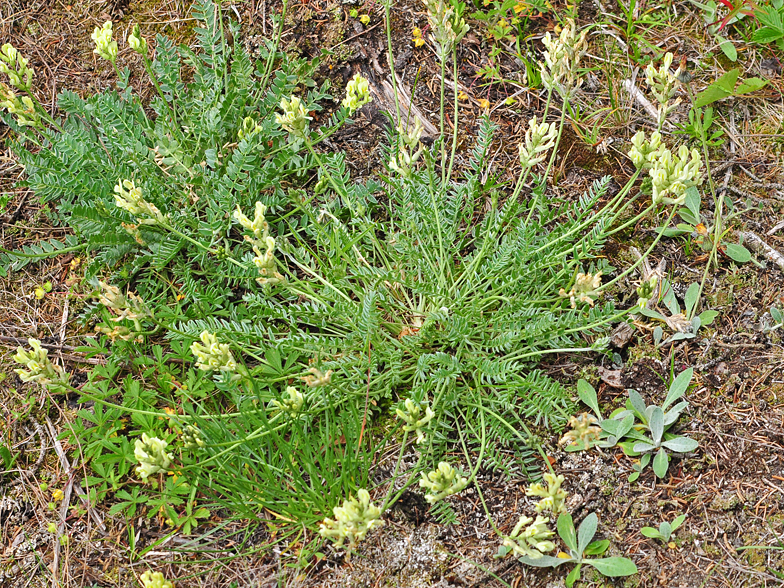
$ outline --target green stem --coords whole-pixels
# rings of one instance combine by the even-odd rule
[[[449,167],[446,177],[451,182],[453,166],[455,158],[458,135],[458,113],[459,109],[458,100],[458,81],[457,68],[456,45],[452,51],[453,64],[454,100],[454,109],[453,122],[454,126],[453,131],[452,143]],[[445,185],[441,187],[445,190],[447,189]]]
[[[581,348],[568,348],[548,349],[515,354],[511,354],[505,357],[504,360],[510,362],[516,360],[532,357],[537,357],[548,354],[563,353],[572,353],[593,351],[593,347],[585,347]]]
[[[636,306],[618,313],[610,317],[604,319],[600,321],[579,327],[576,327],[563,331],[564,334],[589,331],[605,324],[612,323],[633,311],[637,308]]]
[[[574,227],[567,232],[555,239],[546,243],[533,252],[532,256],[538,254],[556,244],[581,231],[595,222],[594,218],[601,218],[609,210],[613,210],[619,201],[624,198],[631,188],[639,173],[638,169],[625,185],[614,198],[597,213],[582,223]]]
[[[656,237],[651,245],[639,259],[631,266],[626,270],[607,283],[602,285],[597,291],[598,292],[604,291],[620,280],[634,271],[641,265],[658,243],[664,233],[665,227],[667,227],[674,216],[676,212],[675,207],[673,207],[667,220],[663,226],[658,232]]]
[[[171,117],[172,123],[172,129],[177,128],[177,120],[175,112],[172,108],[165,96],[155,74],[152,67],[152,63],[147,55],[143,55],[145,70],[147,71],[148,75]]]
[[[561,111],[561,115],[558,133],[552,151],[544,177],[545,184],[555,160],[562,136],[563,128],[565,122],[566,106],[566,101]],[[535,194],[533,200],[530,204],[529,212],[526,218],[526,226],[530,223],[534,211],[538,205],[539,194]],[[544,113],[542,119],[542,123],[546,122],[553,91],[552,86],[548,92],[547,100]]]
[[[392,43],[390,10],[391,8],[392,0],[384,0],[385,22],[387,42],[388,60],[388,64],[391,74],[391,79],[393,90],[397,119],[397,124],[403,125],[400,107],[396,79],[396,75],[394,67],[394,57]]]
[[[640,213],[636,216],[619,226],[609,231],[603,233],[604,237],[608,237],[621,231],[630,226],[635,224],[644,217],[652,210],[656,208],[656,204],[652,203]],[[628,202],[613,218],[613,220],[628,206]]]
[[[283,0],[279,24],[276,31],[276,35],[272,47],[270,47],[260,85],[261,88],[266,87],[270,76],[273,70],[273,66],[282,35],[282,31],[286,16],[289,0]]]

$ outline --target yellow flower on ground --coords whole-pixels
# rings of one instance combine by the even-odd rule
[[[425,41],[422,35],[422,31],[419,27],[415,27],[412,32],[412,36],[413,42],[415,47],[420,47],[424,45]]]
[[[481,109],[489,109],[490,105],[490,104],[489,100],[482,98],[477,101]]]

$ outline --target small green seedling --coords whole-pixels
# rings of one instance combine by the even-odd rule
[[[699,315],[695,315],[698,304],[700,289],[698,283],[692,283],[684,296],[684,308],[682,312],[669,281],[662,279],[662,301],[671,314],[667,316],[656,310],[643,307],[639,312],[647,317],[662,321],[675,333],[662,343],[663,330],[660,325],[654,329],[653,336],[656,345],[669,343],[684,339],[694,338],[701,327],[709,325],[713,322],[718,314],[716,310],[705,310]]]
[[[701,141],[704,132],[705,138],[705,145],[708,147],[720,147],[725,141],[724,137],[725,133],[724,129],[718,124],[718,118],[714,113],[714,109],[710,106],[703,109],[697,108],[693,108],[689,111],[688,116],[689,122],[682,124],[676,124],[679,130],[675,130],[675,134],[679,134],[686,135],[697,141]]]
[[[658,529],[651,527],[643,527],[640,531],[642,535],[649,538],[658,539],[668,544],[673,532],[679,528],[686,518],[686,514],[682,514],[674,519],[671,523],[665,521],[660,524]]]
[[[586,416],[576,423],[583,428],[589,418],[595,423],[586,434],[567,433],[563,439],[571,442],[565,451],[576,451],[588,449],[595,446],[604,447],[620,446],[627,455],[641,458],[633,467],[633,472],[629,477],[629,482],[634,482],[652,461],[655,474],[662,479],[667,473],[670,457],[668,452],[684,453],[692,451],[698,447],[698,441],[668,432],[688,405],[686,401],[675,403],[686,393],[693,374],[693,368],[689,368],[673,380],[664,403],[660,406],[647,406],[638,392],[630,390],[625,409],[618,409],[607,419],[602,418],[595,389],[585,380],[578,381],[577,391],[579,398],[594,411],[596,418]]]
[[[556,567],[568,563],[577,564],[575,568],[570,572],[565,581],[567,587],[572,587],[579,577],[582,565],[588,565],[593,567],[601,574],[608,577],[618,577],[629,576],[638,572],[634,561],[624,557],[590,558],[585,556],[597,556],[605,553],[609,546],[609,540],[602,540],[592,541],[598,526],[598,518],[596,514],[592,513],[585,517],[576,531],[571,514],[566,513],[560,515],[557,521],[557,531],[567,548],[567,553],[561,553],[556,557],[545,555],[534,559],[527,555],[520,558],[520,562],[536,567]]]
[[[683,396],[687,389],[693,374],[693,368],[689,368],[673,380],[666,398],[662,406],[647,405],[637,391],[630,390],[627,402],[627,409],[614,415],[614,419],[624,422],[630,414],[642,422],[642,426],[633,426],[626,434],[629,440],[617,443],[628,456],[650,456],[645,460],[647,464],[653,454],[652,465],[656,477],[663,478],[668,470],[670,458],[668,451],[683,453],[695,450],[698,446],[698,441],[666,432],[677,422],[681,413],[689,404],[685,401],[679,402],[667,410],[670,406]],[[644,466],[635,472],[628,478],[630,482],[636,481]],[[604,421],[601,428],[607,429]],[[647,435],[642,432],[647,430]]]
[[[770,307],[770,314],[775,324],[765,331],[770,332],[775,330],[784,326],[784,313],[776,307]]]

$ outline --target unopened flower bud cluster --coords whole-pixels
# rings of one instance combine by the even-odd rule
[[[452,5],[442,0],[423,0],[428,14],[428,20],[430,25],[431,35],[436,47],[436,57],[443,62],[461,39],[465,36],[469,29],[464,19],[456,13]]]
[[[41,122],[40,117],[31,98],[27,96],[18,97],[12,89],[4,83],[0,83],[0,107],[5,109],[16,117],[17,123],[21,126],[41,127]]]
[[[253,221],[246,217],[238,206],[234,213],[234,218],[247,230],[252,232],[253,238],[245,234],[245,240],[251,243],[255,256],[253,260],[261,276],[256,281],[262,285],[271,285],[284,281],[284,277],[276,270],[276,260],[274,255],[276,244],[275,239],[269,235],[269,226],[265,218],[267,207],[258,200],[255,205],[255,213]]]
[[[578,71],[580,61],[587,51],[586,30],[582,31],[578,38],[576,34],[574,21],[570,19],[565,24],[558,38],[553,38],[548,31],[542,40],[546,48],[544,53],[545,63],[540,65],[541,76],[543,84],[548,89],[557,91],[565,101],[569,99],[572,93],[581,86],[582,80]]]
[[[323,538],[327,538],[333,541],[337,548],[341,548],[347,539],[351,548],[364,539],[368,532],[383,525],[381,509],[371,503],[369,493],[364,488],[357,491],[357,498],[346,499],[342,506],[333,508],[334,519],[326,518],[320,525],[319,533]]]
[[[0,48],[0,71],[8,76],[11,86],[22,92],[30,92],[32,88],[32,78],[34,73],[33,69],[28,66],[28,60],[23,57],[11,44],[7,43]]]
[[[204,447],[205,443],[202,438],[200,429],[193,425],[186,425],[182,430],[181,437],[184,448],[195,449]]]
[[[281,411],[293,416],[297,414],[301,411],[304,404],[305,398],[296,388],[290,386],[285,389],[288,397],[281,400],[273,399],[270,404]]]
[[[369,86],[369,81],[358,73],[348,82],[346,89],[346,96],[340,105],[348,109],[350,115],[352,115],[363,106],[371,101]]]
[[[670,73],[670,69],[673,59],[673,54],[667,52],[659,69],[656,69],[652,64],[648,64],[646,71],[646,82],[650,89],[658,104],[658,127],[661,129],[665,119],[681,102],[680,98],[676,99],[673,103],[669,102],[674,96],[680,83],[679,79],[686,69],[683,63],[674,73]]]
[[[524,169],[533,167],[546,159],[547,153],[554,145],[557,134],[556,123],[547,124],[546,122],[538,123],[535,115],[529,122],[529,127],[526,131],[524,142],[519,145],[519,155],[521,163]]]
[[[140,579],[144,588],[175,588],[172,582],[165,579],[165,578],[161,572],[152,572],[148,570],[141,575]]]
[[[118,49],[117,42],[112,39],[112,21],[106,21],[102,27],[96,27],[91,36],[96,45],[94,52],[104,59],[108,60],[115,65]]]
[[[460,476],[458,471],[446,462],[440,462],[437,469],[426,474],[424,472],[420,481],[420,486],[429,490],[424,499],[430,504],[433,504],[448,496],[455,494],[463,490],[468,484],[467,478]]]
[[[220,343],[215,335],[206,330],[201,333],[200,337],[201,343],[197,342],[192,343],[190,348],[192,353],[197,357],[197,368],[207,371],[211,371],[232,372],[236,371],[237,365],[232,353],[228,344]]]
[[[141,35],[139,25],[135,24],[133,27],[131,32],[128,37],[128,44],[132,50],[143,56],[147,56],[147,42]]]
[[[156,437],[150,437],[144,432],[141,439],[137,439],[135,443],[134,456],[141,465],[135,470],[145,482],[150,476],[160,472],[164,472],[168,470],[171,464],[173,458],[171,454],[165,452],[168,442]]]
[[[680,145],[676,156],[662,144],[660,133],[654,131],[650,140],[646,141],[644,131],[639,131],[632,139],[632,147],[629,153],[629,157],[638,169],[648,169],[652,184],[652,199],[654,204],[662,203],[667,204],[682,205],[685,201],[687,188],[702,184],[701,172],[702,160],[700,153],[694,148],[690,150],[686,145]]]
[[[23,382],[36,382],[44,386],[55,388],[68,384],[70,377],[60,366],[55,366],[48,357],[48,350],[41,348],[40,340],[29,338],[28,343],[32,349],[28,352],[21,347],[17,347],[17,352],[12,358],[18,363],[24,365],[27,369],[18,369],[14,370]]]
[[[243,119],[242,125],[238,132],[238,137],[241,141],[247,137],[251,137],[260,131],[261,127],[252,117],[248,116]]]
[[[390,169],[399,173],[404,177],[410,177],[412,172],[412,167],[418,160],[423,152],[423,148],[420,142],[422,131],[422,126],[421,122],[417,117],[413,127],[409,130],[403,125],[398,125],[397,129],[397,149],[389,163]]]
[[[155,205],[145,200],[141,188],[136,186],[133,181],[125,179],[126,180],[120,180],[114,188],[115,196],[115,205],[119,208],[123,209],[135,216],[140,224],[153,225],[165,222],[165,217]]]
[[[33,69],[28,66],[28,61],[10,44],[6,43],[0,49],[0,71],[8,76],[11,87],[4,83],[0,83],[0,106],[15,116],[19,125],[24,126],[41,127],[40,116],[31,97],[27,96],[18,97],[12,87],[22,92],[31,93],[32,86]]]
[[[658,276],[653,275],[646,281],[642,282],[636,291],[638,295],[638,305],[641,309],[647,307],[650,300],[656,294],[658,283]]]
[[[519,557],[526,556],[532,559],[540,559],[545,553],[555,549],[555,545],[550,539],[555,535],[547,526],[551,519],[539,515],[535,518],[525,516],[521,517],[510,535],[504,538],[503,545],[505,549],[504,553],[510,552]],[[566,512],[565,503],[567,494],[561,487],[564,481],[564,476],[547,473],[543,474],[547,487],[539,483],[529,486],[525,494],[529,496],[537,496],[542,498],[535,507],[536,512],[550,511],[555,515]]]
[[[576,308],[577,302],[588,303],[591,307],[595,304],[592,297],[600,295],[597,291],[601,284],[601,271],[593,275],[589,273],[578,273],[575,280],[575,283],[568,294],[562,287],[559,292],[559,296],[564,297],[568,297],[572,308]]]
[[[434,418],[435,413],[426,402],[417,402],[410,398],[405,400],[404,405],[405,410],[398,408],[395,409],[397,416],[407,424],[403,426],[403,430],[407,432],[416,432],[417,436],[417,443],[422,443],[425,439],[424,427]]]

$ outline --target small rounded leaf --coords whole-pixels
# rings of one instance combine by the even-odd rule
[[[675,452],[682,453],[693,451],[697,448],[699,444],[696,440],[684,437],[675,437],[675,438],[662,442],[662,446]]]
[[[653,470],[657,477],[662,478],[666,475],[668,469],[669,463],[669,457],[664,449],[665,448],[661,448],[653,460]]]
[[[748,249],[743,246],[738,244],[729,243],[725,245],[726,254],[734,261],[738,263],[745,263],[751,260],[751,254]]]
[[[632,575],[638,572],[637,567],[633,561],[627,558],[621,557],[611,557],[598,559],[586,560],[585,563],[589,564],[596,568],[603,575],[609,577],[619,577]]]

